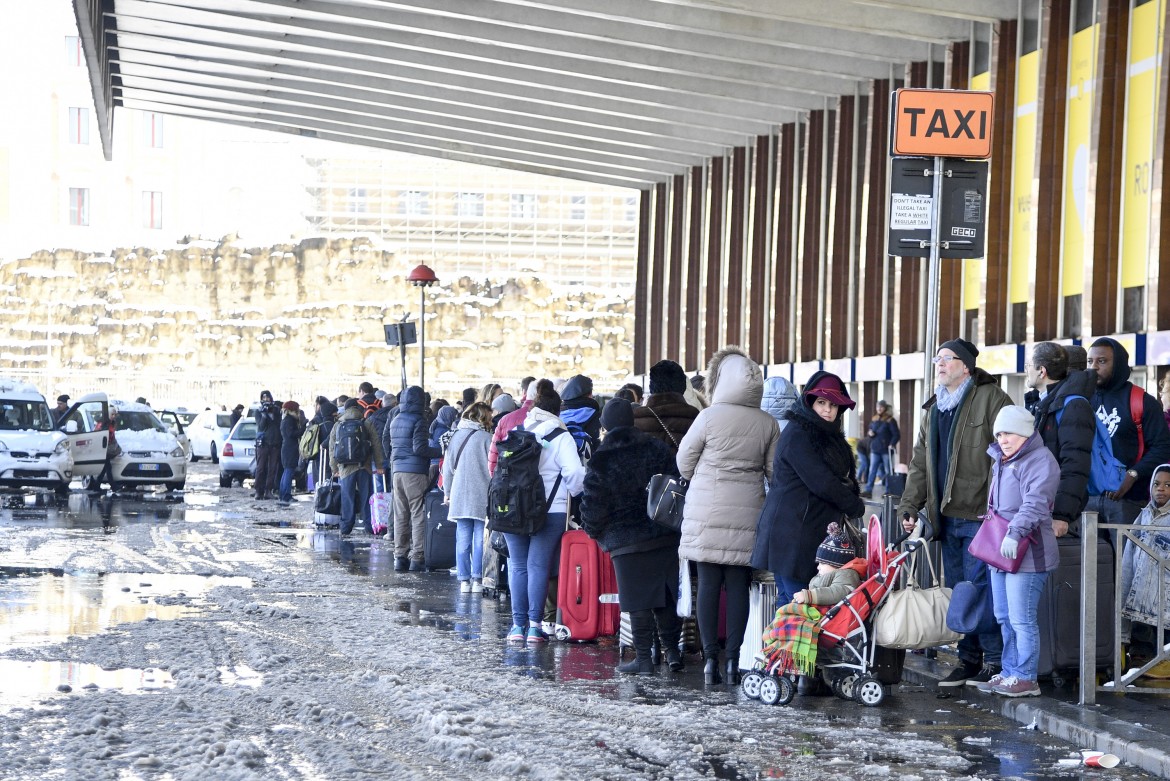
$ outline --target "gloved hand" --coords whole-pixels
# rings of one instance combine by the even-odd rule
[[[1017,557],[1018,541],[1006,534],[1001,544],[1001,548],[1000,552],[1003,557],[1009,560],[1013,560]]]
[[[909,533],[914,531],[916,524],[916,519],[912,517],[910,513],[904,512],[902,515],[902,526],[905,532]]]

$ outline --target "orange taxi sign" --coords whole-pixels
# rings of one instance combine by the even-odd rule
[[[992,124],[995,94],[988,92],[904,88],[895,91],[892,136],[892,154],[902,156],[937,156],[971,158],[990,158],[991,152]]]

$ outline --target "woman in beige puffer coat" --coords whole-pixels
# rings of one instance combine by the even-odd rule
[[[726,628],[727,678],[733,684],[739,681],[738,656],[747,622],[751,573],[750,559],[755,539],[756,523],[765,498],[764,485],[770,479],[774,453],[780,434],[776,421],[760,408],[764,383],[760,367],[738,347],[728,346],[716,353],[709,363],[704,391],[711,404],[699,414],[680,443],[676,462],[683,477],[691,481],[684,508],[680,557],[697,562],[698,582],[697,617],[706,664],[704,671],[705,683],[721,682],[717,633],[721,585],[727,592]]]

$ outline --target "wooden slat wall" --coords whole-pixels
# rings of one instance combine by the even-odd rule
[[[648,347],[652,362],[656,361],[663,353],[663,341],[665,262],[666,253],[668,204],[666,183],[661,183],[655,186],[654,195],[654,219],[651,254],[649,317],[649,338]]]
[[[723,307],[722,267],[723,263],[723,237],[725,214],[726,167],[724,158],[716,157],[711,160],[710,192],[710,208],[708,214],[708,241],[707,252],[705,353],[699,365],[704,365],[721,346],[720,317]]]
[[[796,190],[799,168],[798,138],[800,129],[796,123],[788,123],[780,127],[777,148],[777,191],[778,211],[775,247],[773,256],[774,272],[771,294],[772,314],[771,363],[782,363],[794,360],[790,346],[792,333],[791,326],[794,308],[794,291],[790,283],[796,244],[796,221],[795,216]]]
[[[769,246],[771,211],[769,207],[771,200],[769,196],[775,159],[772,153],[772,136],[757,136],[753,155],[751,219],[752,236],[747,290],[749,317],[746,347],[748,353],[755,361],[763,363],[767,361],[766,342],[767,263],[769,256]]]
[[[797,327],[800,335],[798,347],[799,360],[806,361],[818,358],[818,338],[824,328],[819,316],[821,301],[820,281],[822,242],[823,192],[826,187],[824,161],[826,111],[810,111],[808,123],[808,139],[805,150],[804,167],[803,215],[800,224],[800,240],[798,278],[800,308]]]
[[[700,166],[693,166],[689,176],[690,200],[687,260],[686,313],[684,354],[680,363],[685,367],[698,367],[703,359],[699,349],[699,338],[705,318],[700,306],[705,285],[705,281],[702,275],[703,261],[703,247],[702,243],[706,186],[705,170]]]
[[[866,240],[862,249],[862,282],[859,320],[863,331],[862,354],[872,355],[884,353],[890,343],[886,335],[885,323],[889,314],[884,292],[884,277],[887,259],[885,227],[888,205],[886,181],[889,163],[887,138],[889,133],[891,81],[887,80],[874,81],[869,105],[868,131],[866,141],[868,150],[866,164],[865,198],[862,207],[867,225]]]
[[[724,339],[720,347],[729,344],[741,345],[743,340],[743,294],[745,251],[745,224],[747,197],[747,148],[738,147],[732,150],[731,163],[730,202],[727,288],[725,292],[726,320]]]
[[[683,251],[685,234],[684,221],[686,216],[685,201],[687,193],[684,176],[678,175],[672,179],[670,198],[670,248],[668,260],[666,280],[666,316],[665,325],[666,333],[664,357],[677,362],[680,358],[680,343],[682,320],[682,297],[684,268]]]
[[[647,342],[648,310],[649,244],[651,233],[651,200],[650,191],[642,190],[639,199],[639,210],[635,288],[634,292],[635,324],[633,339],[634,361],[633,371],[637,374],[645,374],[648,370],[648,346]]]
[[[832,187],[829,212],[829,251],[826,267],[826,282],[825,286],[827,318],[825,325],[827,329],[826,349],[829,357],[838,358],[847,357],[850,340],[850,323],[849,312],[856,284],[850,273],[850,263],[856,240],[856,234],[853,227],[853,177],[855,162],[854,145],[855,99],[851,96],[840,99],[835,116],[835,140],[832,164]]]

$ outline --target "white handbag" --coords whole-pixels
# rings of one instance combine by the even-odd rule
[[[947,627],[946,618],[951,599],[951,590],[939,584],[934,566],[925,545],[921,545],[907,560],[905,566],[910,575],[903,589],[890,592],[873,620],[874,638],[877,645],[893,649],[924,649],[955,642],[963,636]],[[915,558],[919,555],[925,556],[934,586],[923,588],[917,583]]]

